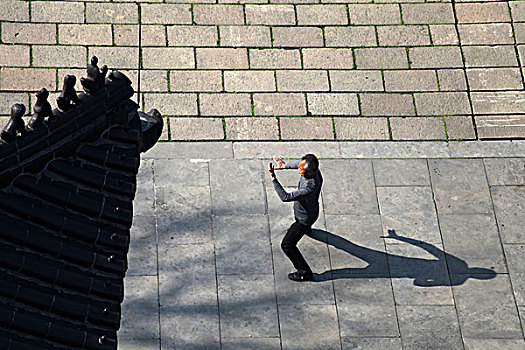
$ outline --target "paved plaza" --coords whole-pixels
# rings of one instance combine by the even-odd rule
[[[525,215],[525,141],[485,142],[425,142],[399,143],[385,142],[209,143],[160,143],[144,155],[140,168],[123,308],[122,325],[119,334],[120,349],[197,349],[201,350],[290,349],[304,350],[393,349],[482,349],[523,350],[525,315]],[[313,151],[320,157],[321,169],[325,181],[321,197],[322,211],[311,237],[304,237],[299,246],[314,270],[314,282],[300,283],[289,281],[286,275],[294,269],[280,249],[280,242],[293,217],[292,204],[280,202],[265,168],[274,153],[292,159]],[[278,179],[291,191],[297,185],[299,175],[294,169],[277,172]]]
[[[54,108],[66,74],[81,78],[93,54],[111,70],[120,70],[132,80],[136,101],[142,110],[158,109],[165,119],[162,141],[144,155],[140,168],[119,341],[121,349],[263,350],[268,349],[354,349],[525,350],[525,140],[525,101],[525,1],[413,0],[96,0],[52,1],[0,0],[0,128],[6,124],[13,103],[25,103],[28,119],[36,100],[35,92],[46,87]],[[265,167],[276,153],[289,160],[309,152],[319,155],[325,182],[322,193],[322,212],[311,237],[305,237],[300,246],[315,272],[315,281],[298,285],[286,279],[293,268],[280,249],[280,242],[292,219],[292,204],[278,201]],[[299,182],[296,171],[279,171],[277,176],[290,191]]]

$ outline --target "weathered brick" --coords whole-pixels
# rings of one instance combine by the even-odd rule
[[[522,68],[525,67],[525,45],[519,45],[518,48],[519,60]]]
[[[226,140],[278,140],[279,138],[278,122],[276,118],[269,118],[261,117],[257,118],[251,117],[246,117],[242,118],[225,118],[226,128]]]
[[[389,134],[387,118],[334,118],[336,136],[338,140],[389,140]]]
[[[457,45],[459,42],[458,36],[456,30],[456,25],[450,25],[444,24],[446,25],[429,25],[430,29],[432,41],[434,45]]]
[[[326,71],[314,70],[280,70],[276,72],[277,82],[277,87],[278,91],[329,91],[328,75]]]
[[[516,56],[515,51],[513,46],[463,46],[463,52],[465,59],[465,67],[483,67],[514,66],[518,66],[518,62]]]
[[[460,69],[443,69],[437,71],[441,91],[463,91],[467,90],[466,80],[464,71]]]
[[[304,94],[294,93],[256,93],[253,95],[254,107],[254,115],[276,115],[280,116],[287,115],[306,115],[306,100]]]
[[[27,113],[32,113],[32,109],[29,106],[29,93],[7,92],[0,92],[0,115],[10,115],[10,111],[13,104],[17,103],[21,103],[25,105]]]
[[[56,87],[56,70],[54,69],[16,68],[0,68],[0,87],[2,90],[25,91],[37,91],[42,88],[46,88],[50,91],[55,91]]]
[[[464,3],[455,5],[456,15],[459,23],[479,23],[502,22],[510,22],[510,16],[507,3],[505,2],[496,2],[494,3]]]
[[[472,92],[471,94],[473,112],[476,114],[521,114],[525,109],[525,92],[521,91],[516,91],[514,92]]]
[[[0,116],[0,129],[3,130],[6,125],[7,125],[10,120],[10,117],[8,116]]]
[[[511,13],[513,21],[518,22],[524,22],[525,20],[525,2],[519,1],[509,1],[509,4],[511,9]]]
[[[400,70],[396,71],[384,71],[385,87],[386,91],[437,91],[438,89],[436,74],[434,70]]]
[[[484,69],[468,69],[466,71],[469,84],[471,90],[519,90],[523,89],[523,86],[520,68],[486,68]]]
[[[143,4],[141,7],[141,23],[146,24],[161,24],[165,25],[176,24],[191,24],[192,20],[191,5],[187,4]]]
[[[139,46],[139,25],[114,25],[113,29],[114,31],[114,44],[118,46]]]
[[[462,45],[468,45],[485,44],[489,45],[502,44],[513,44],[514,40],[512,30],[510,23],[493,23],[489,24],[474,24],[458,25],[458,29]]]
[[[193,9],[194,17],[195,24],[244,24],[244,18],[242,5],[194,5]]]
[[[56,24],[45,24],[23,23],[10,23],[6,22],[1,24],[2,43],[17,43],[40,44],[56,44]]]
[[[293,5],[246,5],[245,9],[246,15],[246,23],[251,25],[255,24],[274,25],[295,25],[295,11]]]
[[[101,65],[105,64],[112,69],[126,68],[135,69],[139,66],[139,47],[89,47],[89,57],[92,57],[94,55],[98,57]]]
[[[140,90],[144,92],[168,92],[168,71],[146,70],[140,70],[140,84],[141,82]]]
[[[371,94],[364,93],[360,94],[361,112],[363,116],[410,116],[415,115],[415,112],[412,95],[408,94],[379,93]]]
[[[319,3],[319,0],[270,0],[271,3],[278,4],[296,4],[315,3]],[[252,2],[264,3],[269,2],[266,0],[256,0]],[[238,1],[236,0],[218,0],[221,1]],[[242,1],[251,2],[251,0],[239,0]],[[329,1],[322,1],[326,3],[331,2]],[[336,1],[337,2],[340,0]]]
[[[415,93],[414,96],[418,115],[458,115],[471,113],[471,110],[467,94],[466,92],[436,92],[434,93]]]
[[[224,71],[224,82],[226,91],[237,92],[243,92],[256,91],[260,92],[267,91],[276,91],[276,85],[274,73],[271,71]]]
[[[13,66],[30,66],[30,47],[21,45],[0,45],[0,67]]]
[[[164,1],[168,3],[172,2],[177,3],[217,3],[217,0],[155,0],[160,2]],[[230,1],[219,1],[219,3],[227,3]],[[141,1],[145,1],[150,2],[150,0],[139,0]],[[237,2],[233,1],[231,1],[235,3]],[[128,1],[133,1],[131,0],[130,0]]]
[[[153,108],[161,111],[163,116],[174,116],[193,115],[197,115],[197,95],[190,93],[183,94],[181,93],[149,93],[143,94],[144,104],[144,110],[148,111]]]
[[[281,138],[284,140],[321,140],[334,139],[333,126],[331,118],[288,117],[280,118]]]
[[[476,136],[471,116],[449,116],[445,117],[445,121],[448,137],[449,140],[468,139],[476,139]]]
[[[141,25],[141,46],[166,46],[167,43],[165,27],[161,25]]]
[[[344,25],[348,24],[348,15],[345,5],[337,5],[318,4],[314,5],[296,5],[297,17],[297,21],[298,25]]]
[[[429,3],[425,4],[402,4],[401,6],[403,18],[405,24],[440,24],[455,23],[455,20],[452,5],[451,3]]]
[[[33,66],[38,67],[85,67],[87,64],[87,51],[85,47],[79,46],[33,46],[32,56],[33,60]]]
[[[202,92],[207,91],[222,91],[222,74],[220,70],[208,71],[178,71],[170,71],[170,87],[171,91],[198,91]]]
[[[413,117],[409,117],[405,118],[391,118],[390,123],[392,134],[392,138],[395,140],[421,140],[442,139],[446,138],[443,120],[442,118],[428,117],[429,118]]]
[[[409,48],[409,57],[411,64],[410,68],[446,68],[463,67],[463,62],[461,54],[461,50],[459,47],[447,46],[441,47],[421,47]]]
[[[399,6],[395,4],[348,4],[351,24],[372,24],[376,25],[381,24],[401,24],[401,19]]]
[[[190,1],[199,2],[210,2],[214,3],[216,2],[226,4],[253,4],[268,3],[268,0],[217,0],[210,0],[204,1],[196,0],[192,0]],[[289,1],[284,1],[287,3],[291,3],[293,0]],[[179,1],[179,0],[169,0],[172,1]],[[271,1],[275,3],[279,1]],[[180,1],[184,1],[185,0],[181,0]]]
[[[59,44],[89,45],[113,45],[111,25],[107,24],[59,24],[58,29]],[[52,34],[54,37],[55,31],[53,27]],[[56,36],[53,41],[55,44]]]
[[[214,26],[171,26],[167,28],[168,36],[168,46],[217,46],[218,39],[217,28]]]
[[[382,26],[377,29],[378,33],[379,43],[380,46],[407,46],[430,45],[430,37],[428,29],[426,26],[418,26],[412,25],[410,26]]]
[[[206,118],[200,117],[198,118],[170,118],[171,140],[220,140],[224,139],[224,133],[222,119],[218,118]]]
[[[0,2],[0,20],[2,21],[6,20],[11,21],[29,21],[29,2],[25,1],[11,0],[5,0]]]
[[[36,1],[31,1],[31,20],[34,22],[68,23],[84,23],[84,4],[80,2]]]
[[[138,6],[134,3],[88,3],[86,5],[86,23],[110,23],[114,24],[123,23],[134,24],[138,23]]]
[[[220,26],[220,46],[247,47],[262,47],[266,46],[270,48],[271,44],[270,28],[263,26]]]
[[[351,93],[307,93],[308,111],[315,115],[359,115],[359,108],[357,94]]]
[[[384,91],[382,77],[380,71],[375,71],[353,70],[349,71],[343,70],[329,70],[330,77],[331,89],[333,91]]]
[[[167,141],[169,140],[169,120],[172,118],[167,117],[163,117],[164,125],[163,123],[163,128],[161,134],[161,135],[158,140]]]
[[[515,39],[517,44],[524,44],[525,42],[525,23],[514,23],[514,33]]]
[[[273,47],[323,47],[323,34],[321,28],[309,27],[273,27]]]
[[[404,48],[368,48],[366,49],[356,49],[355,52],[356,65],[358,69],[385,69],[404,68],[408,68],[408,63],[406,51]]]
[[[210,116],[251,116],[252,114],[251,100],[249,94],[239,93],[225,93],[211,94],[200,94],[199,100],[200,108],[200,114]]]
[[[195,68],[194,53],[192,48],[142,48],[142,60],[143,68],[147,69],[151,68],[170,69],[180,69]]]
[[[301,59],[300,55],[299,50],[271,49],[249,49],[250,61],[250,65],[252,69],[270,68],[301,68]]]
[[[248,69],[248,63],[247,50],[243,48],[196,48],[197,60],[197,69]]]
[[[478,137],[481,139],[510,138],[523,138],[525,135],[525,115],[508,115],[506,116],[475,116],[478,133]]]
[[[377,46],[375,31],[374,26],[344,26],[340,27],[326,27],[325,31],[326,47],[352,47],[373,46]]]
[[[332,69],[330,68],[352,69],[354,66],[352,50],[351,49],[323,48],[312,48],[310,49],[303,49],[303,65],[305,69],[312,68],[317,68]]]

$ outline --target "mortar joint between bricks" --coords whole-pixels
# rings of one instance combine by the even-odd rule
[[[470,111],[471,118],[473,125],[476,139],[479,139],[477,127],[474,112],[471,93],[470,84],[468,79],[466,65],[466,61],[463,49],[462,41],[459,32],[459,26],[457,14],[456,9],[456,0],[451,0],[452,9],[454,18],[454,24],[460,50],[463,65],[462,69],[464,74],[466,86],[466,92],[470,107]]]
[[[446,140],[450,139],[449,138],[447,127],[446,120],[445,116],[442,116],[444,128]]]
[[[518,41],[517,40],[516,33],[514,25],[515,23],[512,15],[512,11],[510,6],[510,2],[507,2],[507,5],[509,13],[510,22],[514,43],[513,43],[515,50],[516,58],[519,64],[521,61],[519,55]],[[521,67],[520,72],[521,77],[523,86],[525,86],[525,78],[524,71],[523,67]]]

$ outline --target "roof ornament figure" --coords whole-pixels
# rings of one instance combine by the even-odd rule
[[[32,117],[28,123],[26,130],[34,130],[42,125],[46,117],[53,120],[54,116],[52,113],[52,107],[48,101],[49,93],[47,89],[43,88],[36,93],[37,100],[33,108],[34,113]]]
[[[140,119],[141,123],[142,135],[142,141],[141,152],[145,152],[155,145],[155,144],[160,137],[161,136],[164,124],[163,119],[159,111],[155,109],[151,109],[148,113],[138,112]]]
[[[26,107],[22,104],[17,103],[12,106],[11,111],[11,118],[1,133],[0,138],[5,143],[10,143],[14,141],[19,132],[23,137],[26,133],[24,120],[22,118],[26,111]]]
[[[84,91],[88,94],[92,94],[104,88],[105,81],[105,77],[107,73],[108,69],[107,65],[102,66],[99,70],[98,63],[98,58],[95,56],[93,56],[89,65],[87,69],[87,78],[81,78],[80,81],[83,87]]]
[[[81,102],[78,97],[75,90],[76,78],[74,75],[66,75],[64,79],[63,89],[61,95],[57,99],[57,106],[62,112],[66,112],[74,107],[74,105],[79,105]]]

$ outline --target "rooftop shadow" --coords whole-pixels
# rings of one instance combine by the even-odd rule
[[[314,274],[314,282],[321,282],[338,279],[362,278],[364,274],[368,278],[384,278],[389,276],[393,278],[412,278],[415,286],[426,287],[461,285],[470,278],[483,279],[491,279],[497,276],[493,269],[471,267],[463,260],[438,248],[431,244],[418,240],[397,235],[395,230],[388,230],[389,236],[382,236],[382,238],[393,239],[413,245],[422,249],[434,256],[438,260],[400,256],[402,255],[391,254],[360,246],[332,233],[323,230],[313,229],[309,237],[329,245],[367,262],[368,266],[364,268],[344,268],[328,270],[318,274]],[[454,277],[450,278],[447,266],[453,270]]]

